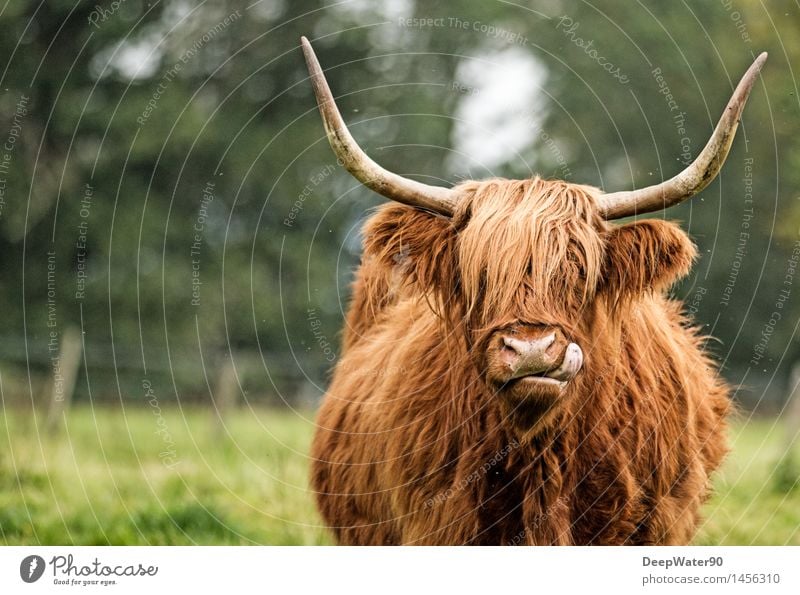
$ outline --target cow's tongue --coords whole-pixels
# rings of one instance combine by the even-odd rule
[[[583,363],[583,354],[581,349],[576,343],[570,343],[566,349],[564,358],[559,367],[545,374],[547,377],[563,381],[570,381],[580,370]]]

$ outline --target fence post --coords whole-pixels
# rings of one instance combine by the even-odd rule
[[[800,362],[793,365],[790,377],[790,387],[788,401],[785,406],[786,447],[788,452],[792,452],[800,437],[800,393]]]
[[[69,326],[62,335],[58,357],[51,360],[52,376],[52,387],[46,426],[49,431],[55,431],[64,414],[71,404],[82,355],[82,342],[80,333],[75,327]]]
[[[239,394],[239,385],[237,381],[236,370],[234,366],[234,355],[231,351],[228,356],[222,361],[219,371],[212,399],[215,406],[213,413],[216,422],[215,427],[216,431],[221,433],[223,429],[225,416],[237,405]]]
[[[777,486],[783,491],[787,492],[800,487],[800,459],[797,452],[800,435],[800,362],[796,362],[793,366],[790,374],[788,396],[781,419],[785,431],[784,450],[780,457],[780,461],[776,469],[775,477]]]

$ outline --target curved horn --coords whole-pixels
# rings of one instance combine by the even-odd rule
[[[674,177],[659,184],[637,190],[609,193],[600,197],[599,207],[604,218],[609,220],[661,210],[680,203],[704,189],[718,174],[729,152],[743,108],[758,75],[767,57],[767,52],[760,54],[744,75],[735,90],[709,141],[693,163]]]
[[[429,185],[405,178],[384,169],[363,152],[349,132],[338,109],[317,58],[309,42],[305,37],[301,37],[301,44],[310,75],[311,81],[328,139],[336,155],[347,170],[359,181],[369,188],[387,198],[404,204],[429,210],[447,216],[452,216],[457,202],[458,193],[450,189]]]

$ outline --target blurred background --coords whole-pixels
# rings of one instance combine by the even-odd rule
[[[699,247],[700,259],[687,280],[673,290],[706,333],[741,409],[732,430],[736,448],[718,482],[697,543],[800,543],[799,404],[792,396],[800,375],[800,279],[795,278],[800,251],[800,116],[795,68],[800,62],[800,9],[795,1],[722,0],[680,3],[542,0],[534,3],[390,0],[299,1],[15,0],[0,7],[0,253],[2,261],[0,344],[0,537],[5,544],[328,543],[307,487],[307,452],[316,408],[336,359],[350,281],[360,253],[360,226],[381,199],[358,185],[336,162],[322,131],[299,46],[300,35],[310,37],[353,134],[377,162],[404,175],[445,186],[468,178],[545,176],[617,190],[648,185],[675,174],[702,149],[740,76],[762,50],[770,53],[721,176],[697,198],[660,216],[680,221]]]

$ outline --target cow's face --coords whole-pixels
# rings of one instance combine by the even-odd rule
[[[578,376],[583,373],[584,359],[591,354],[591,339],[587,326],[601,280],[608,226],[596,212],[590,189],[561,182],[551,182],[536,179],[517,181],[501,180],[475,184],[473,189],[464,193],[465,202],[456,213],[454,221],[458,236],[455,254],[460,282],[452,298],[460,303],[473,361],[490,389],[524,425],[540,420],[561,403]]]
[[[403,290],[396,286],[392,291],[429,304],[432,314],[443,323],[442,336],[456,339],[470,351],[466,356],[492,394],[507,407],[518,424],[528,429],[558,411],[593,367],[600,368],[599,335],[610,329],[599,327],[598,319],[606,325],[618,323],[646,294],[663,289],[688,271],[695,253],[687,235],[675,224],[654,220],[618,225],[604,221],[596,207],[599,191],[590,187],[534,178],[527,180],[495,180],[467,182],[457,187],[462,197],[451,220],[403,206],[389,206],[365,229],[367,259],[376,260],[394,284],[401,278]],[[457,358],[456,348],[444,345]]]
[[[676,226],[658,220],[619,226],[604,222],[595,205],[599,191],[590,187],[538,179],[526,180],[495,180],[467,183],[463,189],[463,203],[457,207],[449,233],[456,234],[450,242],[452,266],[440,266],[442,271],[451,271],[457,283],[438,277],[441,302],[459,314],[458,324],[467,331],[466,340],[473,361],[487,385],[524,426],[533,424],[559,408],[599,355],[596,341],[598,308],[602,308],[604,321],[622,316],[646,293],[663,288],[688,271],[695,253],[687,236]]]

